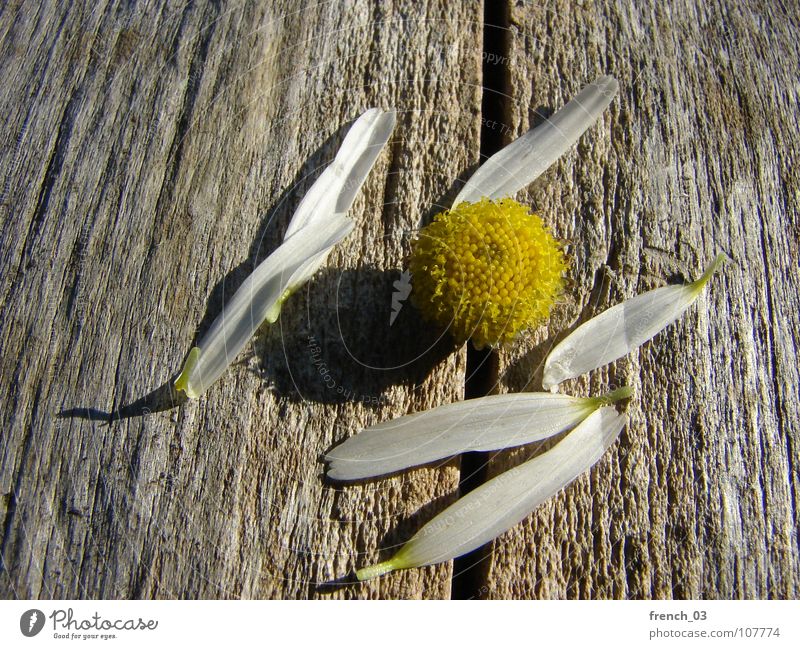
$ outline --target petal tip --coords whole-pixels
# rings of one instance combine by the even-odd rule
[[[719,253],[707,267],[701,276],[693,285],[698,294],[702,290],[721,266],[726,262],[730,261],[730,257],[724,253]]]
[[[325,471],[326,476],[329,480],[338,481],[343,481],[347,479],[347,478],[343,476],[341,472],[336,465],[330,464]],[[327,457],[324,460],[329,461]]]
[[[546,364],[542,380],[542,386],[544,390],[554,394],[558,392],[558,386],[561,381],[555,374],[553,367],[546,363]]]
[[[604,75],[595,79],[594,85],[600,86],[605,92],[610,92],[614,94],[618,93],[619,87],[619,83],[617,79],[612,75]]]
[[[397,112],[395,108],[389,108],[383,112],[386,119],[390,121],[392,127],[395,125],[396,121]]]

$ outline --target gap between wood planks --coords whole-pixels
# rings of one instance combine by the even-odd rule
[[[485,0],[483,26],[482,100],[481,111],[480,158],[482,162],[508,144],[505,135],[507,128],[501,128],[510,122],[509,98],[510,74],[508,64],[510,52],[510,3]],[[484,596],[491,544],[482,547],[454,560],[451,593],[451,599],[474,599]],[[489,395],[495,391],[499,378],[499,359],[496,351],[490,348],[477,351],[470,341],[467,348],[467,359],[465,389],[465,398],[470,399]],[[489,453],[470,452],[461,455],[459,490],[460,497],[487,481]]]

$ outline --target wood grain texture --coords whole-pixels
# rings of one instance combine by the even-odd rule
[[[464,358],[421,329],[410,306],[390,328],[392,283],[398,280],[410,232],[478,155],[480,123],[480,5],[444,9],[445,3],[236,3],[154,3],[144,6],[7,4],[0,19],[6,145],[3,149],[2,376],[3,449],[1,479],[3,534],[0,591],[6,597],[449,597],[450,565],[359,586],[319,587],[366,563],[455,496],[458,474],[456,465],[360,486],[337,488],[322,482],[319,456],[327,447],[368,423],[463,397]],[[398,126],[351,212],[357,228],[331,256],[324,270],[288,303],[277,326],[264,327],[235,365],[199,400],[160,410],[159,400],[139,400],[175,376],[195,337],[207,329],[226,298],[280,241],[296,204],[336,151],[352,120],[371,105],[398,109]],[[121,410],[109,427],[100,413]]]
[[[625,359],[560,386],[565,392],[590,396],[627,383],[636,390],[627,408],[631,421],[617,444],[595,468],[494,544],[492,558],[485,567],[485,597],[612,598],[738,598],[797,597],[800,591],[797,508],[798,398],[798,237],[797,106],[798,15],[764,3],[656,3],[549,3],[516,4],[511,17],[509,133],[523,133],[600,73],[617,76],[622,90],[601,122],[566,156],[527,191],[527,199],[567,244],[571,260],[570,287],[547,328],[502,354],[500,391],[541,390],[542,363],[550,347],[579,323],[627,297],[668,283],[694,280],[720,250],[733,258],[681,320]],[[530,455],[531,449],[495,456],[489,469],[492,476]]]
[[[450,200],[479,159],[482,3],[356,1],[273,3],[155,2],[140,6],[6,2],[0,14],[2,146],[0,153],[0,418],[0,522],[2,526],[0,597],[159,598],[450,597],[451,564],[403,572],[363,585],[325,583],[382,558],[457,496],[458,462],[350,487],[324,483],[318,457],[330,445],[370,423],[462,398],[466,359],[405,306],[390,327],[393,282],[399,279],[410,233]],[[598,74],[615,74],[623,90],[599,124],[523,195],[570,247],[570,287],[549,325],[502,352],[499,391],[540,389],[542,359],[564,332],[610,304],[650,288],[695,277],[720,249],[733,258],[682,321],[624,360],[564,385],[563,391],[589,395],[628,382],[637,392],[627,407],[632,423],[598,466],[498,541],[480,568],[483,597],[797,597],[800,592],[798,533],[798,276],[797,15],[771,3],[668,3],[512,3],[509,57],[497,62],[510,81],[507,118],[493,126],[514,136],[542,119]],[[295,206],[336,150],[352,119],[372,105],[398,108],[398,128],[350,212],[357,227],[314,280],[288,302],[277,325],[262,328],[235,365],[200,400],[174,404],[164,386],[242,280],[280,241]],[[535,449],[497,455],[489,468],[495,475]]]

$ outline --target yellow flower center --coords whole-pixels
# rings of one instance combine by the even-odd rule
[[[514,200],[504,199],[495,202],[483,199],[476,203],[461,203],[452,209],[436,215],[432,223],[421,230],[413,241],[410,262],[413,287],[412,301],[427,319],[443,326],[448,326],[459,344],[471,338],[477,348],[510,341],[520,332],[530,328],[545,319],[562,289],[566,262],[560,246],[535,214]]]

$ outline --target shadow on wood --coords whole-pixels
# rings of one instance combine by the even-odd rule
[[[251,244],[247,259],[225,275],[213,288],[207,303],[206,311],[197,328],[195,336],[188,348],[192,349],[205,334],[222,311],[225,303],[260,263],[280,245],[283,237],[267,237],[265,233],[277,223],[281,224],[280,231],[285,231],[291,217],[308,189],[333,159],[343,138],[353,124],[351,123],[342,126],[333,134],[311,155],[263,219],[259,230],[262,234]],[[78,406],[58,412],[57,418],[78,418],[109,423],[118,420],[166,411],[181,405],[187,401],[186,395],[175,391],[173,384],[178,372],[169,381],[144,396],[109,412],[94,407]],[[265,245],[265,240],[269,240],[269,245]]]
[[[457,493],[450,493],[428,502],[384,534],[379,543],[379,556],[370,562],[374,563],[387,560],[394,556],[407,541],[435,516],[455,501],[457,497]],[[360,583],[357,579],[353,568],[347,574],[332,580],[316,584],[311,584],[309,595],[317,594],[330,593],[344,589],[352,591],[353,595],[357,596],[356,589]],[[358,547],[358,556],[368,557],[373,548],[369,547]],[[341,490],[337,490],[336,498],[340,498]],[[365,565],[360,567],[365,567],[369,562],[365,559]]]
[[[264,335],[256,339],[255,352],[259,359],[261,376],[270,382],[277,393],[296,401],[308,400],[328,403],[361,402],[371,406],[385,402],[385,391],[392,385],[420,386],[434,368],[454,352],[457,347],[448,333],[423,321],[408,299],[399,302],[399,310],[393,308],[393,298],[402,271],[381,271],[368,266],[354,269],[325,269],[304,287],[305,295],[295,295],[287,302],[277,323],[264,329]]]
[[[173,383],[174,377],[150,393],[110,413],[95,409],[83,407],[76,407],[59,412],[56,418],[77,418],[92,421],[102,421],[110,425],[116,420],[126,419],[166,411],[183,404],[188,400],[185,394],[176,392]]]

